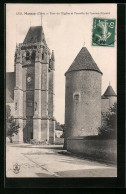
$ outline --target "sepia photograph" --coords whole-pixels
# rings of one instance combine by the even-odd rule
[[[56,178],[113,177],[117,177],[117,92],[117,4],[11,4],[7,3],[6,6],[6,178]]]

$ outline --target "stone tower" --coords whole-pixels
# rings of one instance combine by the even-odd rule
[[[110,110],[108,109],[113,106],[116,101],[117,103],[117,96],[113,89],[111,85],[109,85],[106,90],[104,94],[102,95],[101,100],[101,109],[102,113],[104,113]]]
[[[51,143],[55,143],[55,130],[54,107],[54,75],[55,65],[54,52],[51,54],[46,42],[44,32],[42,26],[29,27],[30,28],[24,40],[24,42],[16,46],[15,59],[14,69],[15,71],[15,85],[14,92],[15,114],[15,120],[19,123],[20,127],[19,132],[17,136],[17,141],[22,142],[29,142],[31,138],[37,141],[46,140]]]
[[[98,133],[98,127],[100,127],[101,123],[101,78],[102,72],[101,72],[88,51],[86,47],[83,47],[78,54],[66,73],[65,72],[66,80],[65,102],[65,128],[66,126],[65,135],[65,142],[64,147],[66,147],[66,141],[68,137],[77,136],[86,136],[97,135]]]

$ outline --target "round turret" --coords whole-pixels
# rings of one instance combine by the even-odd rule
[[[100,127],[101,123],[101,77],[102,73],[92,58],[86,47],[83,47],[68,70],[65,74],[66,78],[66,86],[65,107],[65,128],[66,126],[65,135],[65,142],[68,137],[77,136],[86,136],[97,135],[98,133],[98,127]]]
[[[111,85],[109,83],[109,85],[104,93],[101,98],[102,107],[101,105],[102,109],[101,108],[102,113],[107,112],[109,111],[110,107],[112,107],[114,104],[115,103],[117,102],[117,96],[113,89]]]

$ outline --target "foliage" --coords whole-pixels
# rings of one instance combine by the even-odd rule
[[[17,125],[14,119],[14,118],[11,114],[11,109],[9,105],[7,105],[6,108],[6,136],[10,139],[10,143],[14,142],[12,141],[12,137],[14,136],[15,133],[17,136],[18,133],[19,125]]]
[[[40,144],[45,145],[50,144],[46,141],[48,140],[41,140],[39,141],[35,139],[31,139],[30,142],[31,144],[40,145]]]
[[[64,138],[65,134],[65,124],[62,124],[60,125],[63,130],[63,134],[59,137],[61,138]]]
[[[65,124],[61,124],[60,126],[64,131],[65,127]]]
[[[102,126],[99,128],[99,136],[107,138],[116,138],[117,134],[117,103],[113,103],[115,104],[111,107],[110,107],[109,111],[105,114],[102,114],[102,118],[103,122]]]

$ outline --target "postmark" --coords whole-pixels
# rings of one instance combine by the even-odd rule
[[[115,41],[115,30],[116,20],[114,19],[109,19],[97,18],[93,18],[93,29],[92,34],[93,32],[92,37],[92,46],[101,46],[114,47]]]
[[[20,165],[19,165],[16,163],[13,167],[13,172],[16,174],[18,174],[20,170]]]

